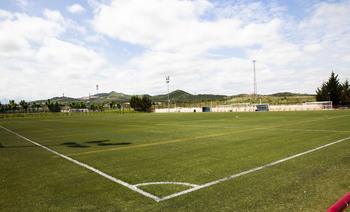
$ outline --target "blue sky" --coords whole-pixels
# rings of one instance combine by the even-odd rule
[[[127,94],[146,94],[154,95],[167,93],[165,76],[170,76],[170,90],[182,89],[193,94],[202,94],[206,93],[232,95],[246,93],[254,93],[252,60],[256,60],[257,86],[259,94],[269,94],[280,92],[313,93],[330,75],[333,70],[342,82],[350,78],[350,1],[286,0],[259,1],[255,0],[219,0],[215,1],[201,0],[185,1],[167,0],[8,0],[0,4],[0,101],[5,104],[10,99],[31,101],[59,96],[80,97],[96,94],[96,85],[99,84],[99,92],[117,91]]]

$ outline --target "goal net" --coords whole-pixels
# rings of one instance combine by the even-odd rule
[[[304,106],[309,110],[331,110],[332,108],[332,101],[320,101],[316,102],[308,102],[304,103]]]
[[[89,111],[89,109],[83,108],[81,109],[69,109],[68,113],[69,112],[70,113],[88,113]]]

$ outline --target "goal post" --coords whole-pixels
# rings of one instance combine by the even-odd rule
[[[79,108],[81,109],[72,108],[74,109],[69,109],[69,111],[67,112],[72,113],[89,113],[89,109],[85,108]]]
[[[333,106],[332,108],[332,101],[318,101],[316,102],[308,102],[304,103],[304,106],[307,108],[305,109],[316,110],[332,110]]]

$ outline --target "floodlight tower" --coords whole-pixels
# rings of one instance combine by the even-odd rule
[[[99,100],[97,95],[97,111],[99,107]],[[97,83],[96,88],[97,94],[98,96],[98,92],[99,86]]]
[[[165,77],[166,79],[167,86],[168,92],[168,114],[170,112],[169,109],[170,111],[169,106],[170,100],[169,91],[169,90],[170,76]]]
[[[254,76],[254,93],[256,99],[257,97],[257,89],[256,74],[255,65],[256,61],[255,60],[251,61],[253,62],[253,66]]]

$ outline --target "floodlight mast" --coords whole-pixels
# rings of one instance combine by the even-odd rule
[[[165,78],[166,78],[167,87],[168,91],[168,114],[170,111],[169,105],[170,101],[169,92],[169,88],[170,76],[166,76]]]
[[[97,95],[97,111],[99,107],[99,100]],[[98,92],[99,86],[97,83],[96,87],[96,91],[98,96]]]
[[[256,60],[251,61],[253,62],[253,66],[254,76],[254,93],[256,99],[257,97],[257,86],[256,77],[256,73],[255,66]]]

